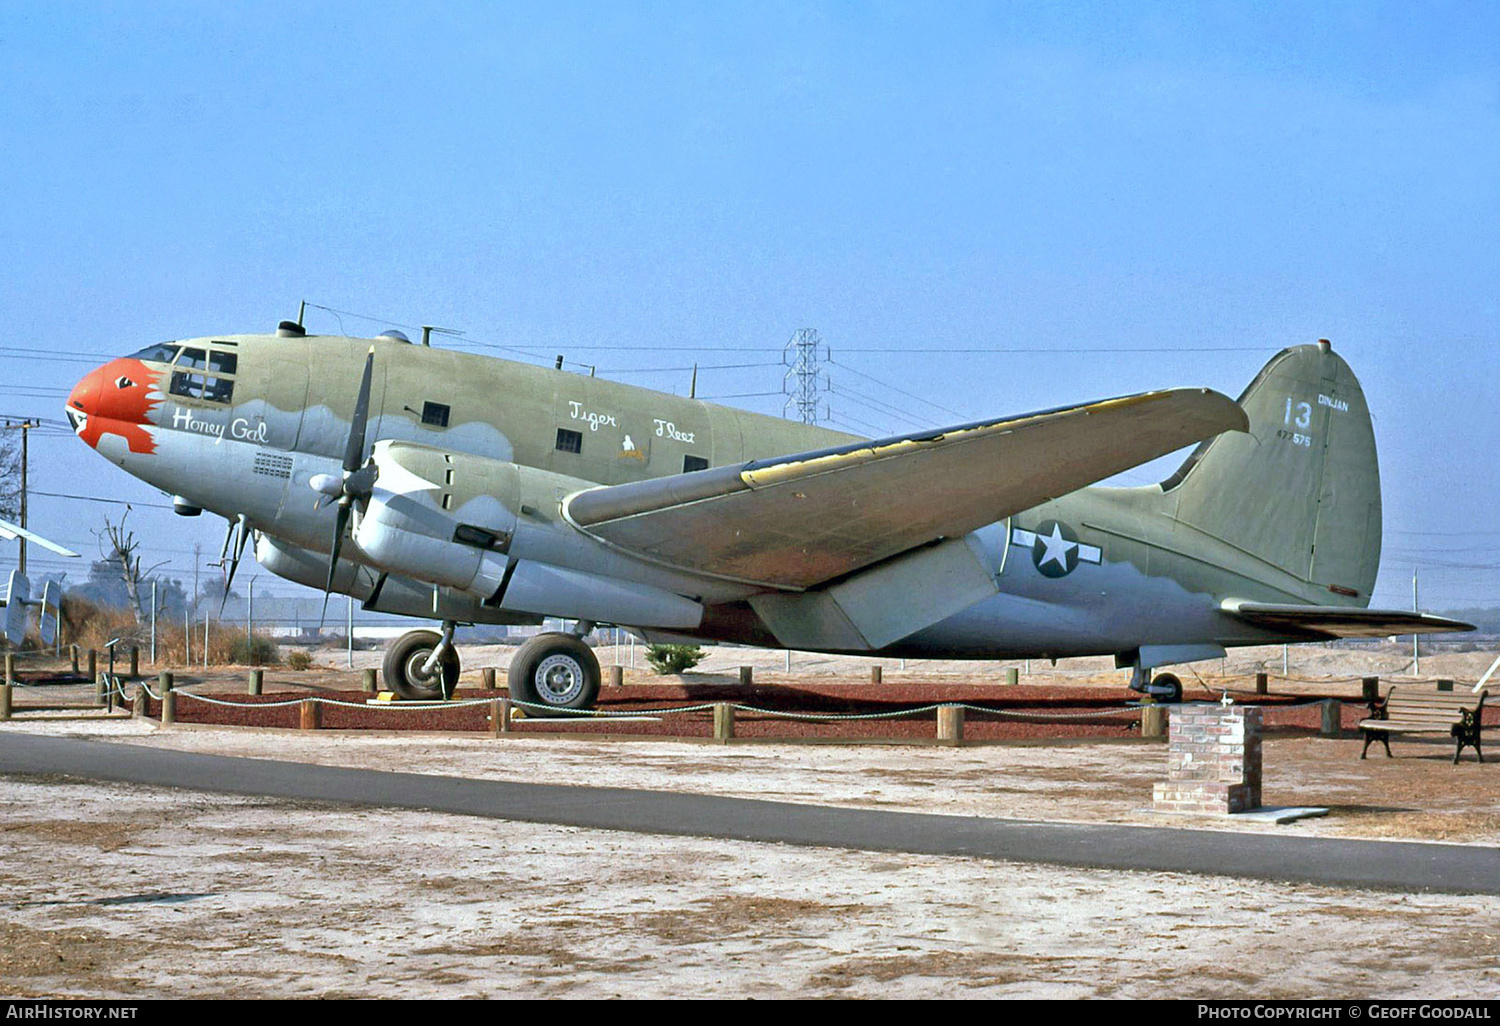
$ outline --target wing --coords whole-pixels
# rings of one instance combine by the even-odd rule
[[[1382,637],[1395,635],[1474,631],[1475,627],[1470,624],[1421,612],[1350,607],[1327,607],[1289,604],[1285,605],[1231,601],[1224,604],[1224,611],[1253,625],[1293,634],[1305,633],[1315,640],[1346,637]]]
[[[1231,399],[1209,389],[1184,389],[1148,393],[1004,419],[993,420],[576,493],[564,503],[564,515],[577,528],[605,542],[651,560],[700,573],[779,588],[802,589],[833,579],[939,538],[956,537],[1225,430],[1247,430],[1246,414]]]
[[[0,538],[11,540],[22,538],[42,546],[58,554],[66,557],[77,558],[79,554],[8,521],[0,520]]]

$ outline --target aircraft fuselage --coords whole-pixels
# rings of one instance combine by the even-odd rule
[[[368,439],[409,442],[529,470],[514,482],[474,484],[450,469],[431,501],[459,521],[519,525],[510,555],[692,598],[707,609],[700,626],[679,633],[709,639],[820,650],[954,658],[1006,658],[1113,654],[1159,665],[1220,654],[1225,646],[1295,639],[1237,621],[1221,612],[1224,599],[1270,602],[1328,602],[1329,591],[1207,533],[1190,531],[1160,509],[1161,488],[1086,488],[980,529],[964,540],[993,583],[991,593],[896,641],[873,648],[836,630],[768,618],[755,585],[675,570],[612,548],[574,530],[559,515],[559,501],[572,492],[843,444],[854,436],[565,371],[386,339],[233,335],[169,343],[105,365],[83,379],[67,405],[79,435],[112,463],[189,505],[246,522],[261,534],[261,562],[288,578],[321,588],[335,514],[308,485],[315,474],[338,474],[366,352],[375,352]],[[391,612],[467,622],[535,622],[537,613],[489,607],[480,597],[379,570],[353,542],[344,546],[334,588]],[[1352,593],[1332,601],[1365,604],[1369,595]]]

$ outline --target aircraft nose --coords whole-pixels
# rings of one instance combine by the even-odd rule
[[[98,412],[103,390],[105,369],[101,367],[90,372],[75,385],[66,400],[65,409],[69,420],[75,431],[81,430],[88,417]]]

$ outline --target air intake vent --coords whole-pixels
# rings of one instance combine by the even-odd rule
[[[410,338],[400,331],[395,329],[387,329],[375,337],[379,338],[383,338],[410,344]]]

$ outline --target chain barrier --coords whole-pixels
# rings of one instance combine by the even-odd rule
[[[796,720],[808,720],[833,722],[867,720],[892,719],[928,712],[940,708],[943,703],[938,703],[892,712],[861,714],[830,714],[798,713],[761,709],[756,707],[734,703],[730,703],[734,710]]]
[[[902,719],[930,713],[946,705],[954,705],[976,714],[1031,721],[1063,721],[1086,720],[1120,716],[1138,717],[1147,704],[1139,704],[1077,712],[1016,710],[960,702],[956,703],[933,703],[899,710],[860,714],[804,713],[770,709],[739,703],[727,703],[737,712],[796,721],[821,722],[846,722]],[[309,702],[353,709],[379,709],[404,712],[419,712],[489,706],[501,699],[477,698],[443,702],[401,703],[356,702],[315,695],[280,701],[247,702],[213,697],[184,689],[174,689],[174,694],[212,706],[249,709],[285,708]],[[512,698],[508,700],[512,708],[545,712],[554,722],[571,717],[580,718],[643,719],[713,710],[719,703],[712,702],[681,706],[626,710],[567,709]],[[131,697],[123,680],[117,675],[104,674],[108,694],[118,698],[122,707],[131,704]],[[1275,710],[1303,708],[1322,704],[1327,699],[1304,699],[1266,707]],[[136,682],[136,687],[158,703],[163,698],[143,679]]]

